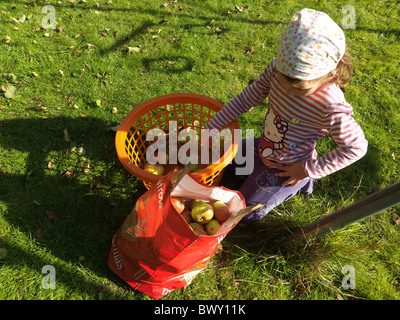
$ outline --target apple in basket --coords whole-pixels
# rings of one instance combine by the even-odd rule
[[[200,170],[199,166],[196,164],[190,164],[188,170],[191,174],[192,173]]]
[[[202,201],[196,204],[195,204],[191,210],[191,214],[194,221],[201,224],[205,224],[210,221],[213,217],[214,215],[214,211],[212,206],[208,203]]]
[[[189,222],[189,225],[192,229],[197,235],[208,235],[206,231],[204,229],[203,225],[200,224],[195,222],[191,222],[190,224]]]
[[[220,229],[221,228],[221,224],[215,219],[211,219],[204,227],[208,235],[213,235],[217,233]]]
[[[154,164],[146,163],[144,166],[144,170],[147,172],[157,175],[162,175],[164,172],[164,166],[160,164]]]
[[[218,220],[219,223],[221,223],[225,221],[229,218],[230,214],[228,206],[223,202],[219,200],[213,203],[214,215],[215,219]]]
[[[172,197],[171,198],[171,202],[173,206],[174,206],[178,213],[182,213],[185,209],[185,205],[180,198]]]

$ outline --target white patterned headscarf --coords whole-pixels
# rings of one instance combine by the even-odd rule
[[[345,53],[346,45],[344,32],[327,14],[311,9],[306,9],[301,10],[295,14],[281,38],[276,64],[278,71],[290,77],[301,80],[312,80],[323,76],[334,70]]]

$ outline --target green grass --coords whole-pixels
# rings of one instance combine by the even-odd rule
[[[7,254],[0,262],[0,299],[150,299],[139,292],[133,290],[109,270],[107,262],[112,236],[125,219],[137,198],[145,192],[142,182],[129,174],[118,161],[114,147],[114,132],[109,128],[117,125],[132,108],[151,98],[172,92],[191,92],[206,95],[226,103],[256,77],[275,56],[280,36],[293,13],[305,6],[327,12],[339,25],[343,17],[341,1],[253,1],[247,6],[248,1],[180,1],[163,6],[164,1],[36,1],[1,1],[0,8],[0,86],[15,86],[15,98],[0,97],[0,248],[7,249]],[[354,58],[354,77],[347,89],[346,98],[354,107],[356,119],[364,130],[370,145],[368,154],[356,164],[320,180],[311,196],[297,196],[276,209],[264,221],[248,226],[235,228],[222,242],[224,250],[214,256],[208,267],[187,287],[168,294],[165,299],[399,299],[400,249],[399,226],[391,221],[400,207],[390,209],[322,238],[284,246],[281,239],[294,227],[304,225],[398,181],[400,150],[399,82],[398,63],[400,57],[398,17],[400,6],[397,1],[349,1],[356,9],[356,29],[344,31]],[[253,128],[259,134],[265,107],[264,103],[238,119],[242,128]],[[41,30],[42,5],[54,5],[58,30]],[[346,290],[341,287],[343,265],[353,265],[356,271],[356,290]],[[56,271],[56,290],[44,290],[41,285],[44,265],[53,265]],[[317,147],[321,154],[334,147],[333,141],[326,137]],[[28,18],[22,23],[14,22],[24,15]],[[6,35],[12,39],[8,44],[4,40]],[[65,139],[65,128],[70,139]],[[251,55],[245,53],[253,48]]]

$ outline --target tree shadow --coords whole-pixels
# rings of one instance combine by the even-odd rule
[[[146,190],[141,181],[127,173],[117,159],[114,144],[115,134],[107,128],[103,120],[92,118],[80,118],[59,117],[47,119],[12,119],[2,120],[0,124],[0,143],[5,150],[18,156],[12,158],[25,163],[14,164],[2,158],[0,182],[0,200],[4,205],[2,209],[2,217],[5,221],[10,234],[15,233],[16,237],[1,238],[0,244],[8,250],[8,255],[2,263],[17,268],[24,265],[40,273],[44,265],[51,264],[55,267],[57,274],[56,282],[66,287],[76,284],[71,290],[80,290],[82,294],[93,296],[102,292],[108,293],[115,298],[120,297],[122,293],[92,279],[79,269],[116,282],[123,288],[128,288],[108,267],[107,262],[113,235],[123,222],[138,199]],[[20,168],[11,173],[13,166]]]
[[[152,69],[156,69],[158,72],[162,71],[170,73],[181,73],[187,71],[191,71],[195,65],[194,59],[180,55],[174,56],[163,56],[156,58],[143,58],[142,62],[144,67],[147,72]]]

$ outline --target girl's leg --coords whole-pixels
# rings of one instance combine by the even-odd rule
[[[258,147],[260,139],[254,139],[254,151],[251,156],[254,156],[254,167],[251,173],[247,177],[239,189],[239,190],[245,199],[247,207],[253,205],[260,203],[266,203],[266,205],[261,208],[250,213],[243,218],[241,222],[250,222],[263,218],[271,209],[294,196],[299,191],[305,194],[309,194],[312,193],[314,180],[309,178],[303,180],[295,186],[290,186],[282,187],[283,182],[289,178],[285,177],[276,177],[274,173],[281,172],[281,170],[265,166],[258,154]],[[246,150],[244,146],[245,138],[242,142],[242,150]]]
[[[250,174],[242,185],[239,190],[245,199],[247,207],[253,205],[260,203],[265,203],[266,205],[250,213],[243,218],[241,222],[251,222],[262,218],[271,210],[278,205],[294,196],[297,192],[305,190],[308,194],[312,192],[313,180],[309,178],[302,181],[295,186],[290,186],[282,187],[282,184],[288,177],[276,177],[274,174],[281,171],[279,169],[269,168],[264,165],[264,167],[255,168],[254,172]]]

